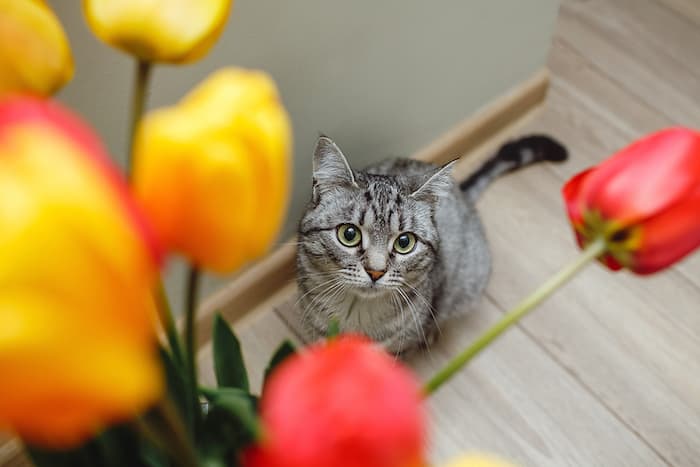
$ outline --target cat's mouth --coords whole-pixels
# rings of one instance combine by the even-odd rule
[[[391,291],[388,288],[374,284],[371,284],[366,286],[357,286],[352,289],[352,292],[356,295],[361,298],[376,298],[385,295]]]

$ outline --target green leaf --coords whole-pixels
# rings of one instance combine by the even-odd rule
[[[239,388],[245,391],[249,391],[249,383],[247,373],[243,359],[240,344],[238,340],[228,324],[218,313],[215,318],[213,334],[213,346],[215,373],[219,387]]]
[[[79,447],[71,450],[58,451],[29,446],[26,449],[29,456],[37,467],[90,467],[94,466],[117,467],[127,465],[135,467],[142,467],[146,465],[141,462],[138,451],[139,439],[126,425],[119,425],[110,428]]]
[[[191,409],[191,404],[188,403],[187,390],[184,373],[174,360],[172,355],[164,347],[159,347],[159,351],[160,359],[164,369],[166,380],[168,396],[173,402],[177,410],[181,415],[187,429],[190,434],[194,433],[194,415]]]
[[[265,370],[264,381],[267,382],[269,378],[275,369],[285,360],[296,353],[296,347],[289,340],[285,340],[277,349],[274,353],[272,357]]]
[[[210,446],[223,445],[238,449],[249,444],[260,436],[260,424],[257,413],[257,398],[238,388],[220,388],[216,389],[202,388],[200,390],[210,403],[205,420],[205,436],[211,442],[205,443]]]
[[[101,454],[103,461],[102,466],[117,467],[126,465],[135,466],[143,466],[139,452],[140,443],[141,441],[135,432],[127,425],[119,425],[111,428],[101,434],[94,441]]]
[[[30,446],[26,446],[25,449],[28,456],[36,467],[87,467],[93,465],[99,465],[99,459],[94,453],[83,447],[68,451],[58,451],[48,450],[38,447]]]
[[[147,440],[143,440],[139,448],[139,453],[141,461],[145,467],[169,467],[170,465],[167,455],[160,450]]]

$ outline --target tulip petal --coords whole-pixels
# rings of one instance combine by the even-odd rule
[[[588,175],[580,188],[580,198],[585,207],[596,207],[604,219],[615,219],[620,225],[631,225],[642,219],[655,215],[676,202],[695,186],[700,169],[700,133],[686,128],[673,128],[657,132],[633,143],[596,167],[594,172]]]
[[[140,127],[135,146],[134,187],[137,196],[155,226],[160,240],[172,250],[182,253],[199,266],[217,272],[229,272],[264,253],[278,232],[284,217],[289,187],[291,133],[289,119],[280,101],[273,81],[266,74],[255,71],[227,68],[214,73],[175,106],[150,113]]]
[[[34,443],[51,447],[61,447],[77,444],[108,424],[127,419],[143,411],[162,391],[162,382],[153,346],[144,342],[140,345],[118,332],[95,332],[94,322],[77,322],[57,312],[54,301],[45,302],[28,294],[3,294],[0,299],[0,368],[6,376],[0,389],[0,428],[11,429]]]
[[[162,260],[162,253],[155,239],[155,234],[139,210],[131,195],[129,187],[110,159],[101,143],[94,134],[75,116],[50,100],[29,100],[25,98],[10,98],[0,102],[0,137],[17,126],[27,126],[33,128],[29,131],[56,131],[53,136],[46,135],[49,140],[56,138],[60,141],[70,141],[76,150],[65,150],[64,156],[71,158],[78,157],[96,171],[98,177],[108,183],[111,191],[110,196],[116,196],[116,206],[131,222],[148,248],[149,254],[158,265]],[[39,139],[29,133],[26,138],[29,142]],[[41,151],[39,146],[36,151]]]
[[[631,269],[638,274],[650,274],[665,268],[681,259],[700,246],[700,185],[697,185],[692,193],[687,193],[676,205],[669,208],[661,213],[642,222],[642,237],[641,244],[634,257]]]
[[[566,183],[562,189],[563,198],[564,198],[568,215],[571,221],[574,226],[580,226],[583,221],[581,191],[582,186],[594,170],[594,168],[590,168],[577,174]]]
[[[134,55],[142,60],[159,62],[182,63],[193,61],[205,55],[222,32],[232,4],[232,0],[83,0],[84,12],[89,24],[97,36],[105,42]]]
[[[0,42],[3,46],[0,51],[0,96],[13,93],[28,93],[46,96],[53,94],[70,80],[73,74],[73,60],[66,36],[57,18],[44,2],[32,0],[0,0]]]
[[[0,373],[4,378],[0,390],[0,427],[10,428],[27,440],[53,447],[68,447],[76,444],[108,423],[129,418],[155,400],[162,390],[162,380],[156,357],[155,309],[150,289],[157,270],[157,249],[147,235],[145,224],[126,191],[125,182],[108,162],[97,140],[81,122],[55,104],[32,98],[18,98],[0,102],[0,258]]]

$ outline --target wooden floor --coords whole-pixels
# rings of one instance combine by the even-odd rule
[[[669,271],[646,279],[623,273],[613,274],[594,264],[490,348],[455,379],[431,398],[431,460],[437,464],[462,452],[478,450],[496,453],[524,466],[700,466],[700,253]],[[424,379],[520,299],[577,253],[563,210],[559,187],[574,173],[595,163],[644,133],[675,124],[700,127],[700,0],[570,0],[563,3],[548,65],[553,78],[545,107],[512,133],[542,132],[554,135],[567,145],[573,156],[567,165],[532,168],[498,181],[478,204],[495,254],[494,273],[484,301],[474,313],[446,329],[438,345],[428,353],[411,359],[409,363]],[[287,325],[288,301],[295,292],[292,283],[236,325],[255,382],[261,382],[263,363],[283,338],[299,341],[298,334]],[[462,176],[471,164],[494,147],[470,155],[458,171]],[[208,348],[199,357],[208,360]]]
[[[614,274],[594,264],[489,349],[430,401],[432,421],[431,458],[436,464],[464,451],[492,451],[525,466],[700,466],[700,253],[669,271],[646,279],[623,273]],[[641,134],[674,124],[700,127],[700,0],[572,0],[563,3],[549,62],[553,82],[544,108],[512,133],[545,132],[560,138],[569,148],[573,158],[566,165],[533,168],[502,179],[491,188],[479,204],[495,257],[494,273],[483,304],[470,316],[453,323],[430,353],[410,359],[410,364],[424,378],[577,253],[560,198],[560,187],[572,174],[599,161]],[[300,339],[289,323],[287,301],[295,292],[292,284],[237,325],[255,380],[259,381],[263,362],[282,338]],[[470,164],[492,148],[487,148],[470,155],[458,172],[464,174]]]

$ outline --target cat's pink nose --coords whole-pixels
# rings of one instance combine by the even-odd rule
[[[376,282],[378,280],[384,275],[386,271],[382,271],[367,269],[365,269],[367,273],[371,278],[372,280]]]

